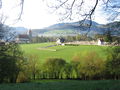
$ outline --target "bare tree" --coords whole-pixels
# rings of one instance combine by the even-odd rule
[[[23,12],[24,2],[24,0],[15,0],[18,2],[18,5],[17,5],[20,9],[19,14],[17,18],[18,21],[20,19]],[[4,6],[3,7],[4,0],[0,0],[0,11]],[[2,18],[0,15],[0,20]],[[12,0],[11,1],[12,3]]]
[[[119,19],[120,11],[120,4],[119,0],[45,0],[48,6],[49,7],[53,9],[53,11],[57,12],[58,14],[62,16],[61,20],[67,20],[65,19],[73,20],[77,18],[79,20],[83,20],[83,21],[87,19],[90,20],[89,24],[91,27],[92,22],[91,22],[94,18],[95,13],[99,7],[100,9],[101,7],[102,11],[106,14],[109,14],[109,18],[107,19],[114,21],[112,20]]]
[[[102,10],[105,11],[106,14],[109,14],[109,18],[107,19],[114,21],[112,20],[119,19],[120,11],[120,4],[119,0],[42,0],[46,2],[47,6],[53,9],[53,11],[57,12],[61,17],[60,20],[67,20],[65,19],[69,20],[67,19],[72,20],[76,19],[80,20],[84,20],[83,21],[87,19],[89,20],[93,20],[94,19],[94,15],[97,9],[101,7],[102,7]],[[24,4],[24,0],[17,0],[19,3],[20,9],[21,7],[20,12],[18,18],[19,19],[20,19],[23,12]],[[3,0],[0,0],[0,10],[3,6],[2,5]],[[92,23],[93,22],[90,22],[90,26]]]
[[[5,15],[4,14],[2,11],[2,8],[4,8],[3,4],[4,2],[4,0],[0,0],[0,41],[3,40],[7,42],[14,38],[15,34],[15,32],[11,32],[11,28],[9,26],[5,25],[6,20],[7,22],[8,17]],[[24,2],[24,0],[15,0],[19,3],[16,3],[19,5],[17,5],[20,9],[18,10],[20,10],[18,15],[16,15],[18,16],[14,18],[16,19],[15,22],[16,22],[20,20],[23,12]],[[12,3],[12,0],[11,1]],[[5,5],[5,4],[4,3],[4,5]],[[15,4],[15,6],[16,6],[16,5]]]

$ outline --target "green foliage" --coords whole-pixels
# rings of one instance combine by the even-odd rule
[[[120,66],[119,63],[120,57],[119,52],[119,47],[114,47],[114,49],[110,49],[108,52],[107,50],[107,46],[103,47],[104,46],[86,46],[88,45],[80,46],[60,46],[48,47],[51,49],[56,49],[56,51],[39,50],[36,48],[40,47],[44,47],[49,45],[53,45],[53,43],[44,43],[40,44],[31,44],[23,45],[24,47],[23,49],[25,50],[26,48],[26,53],[30,55],[31,56],[28,56],[27,68],[26,70],[27,74],[30,79],[84,79],[82,80],[99,79],[119,79],[118,77],[120,76],[119,71]],[[32,58],[32,53],[34,53],[34,55]],[[107,57],[106,59],[107,55],[109,55],[108,58]],[[48,58],[48,57],[52,57],[53,58]],[[37,68],[36,65],[36,63],[37,64]],[[36,76],[35,77],[35,78],[32,77]],[[37,62],[42,62],[40,63]],[[109,49],[109,45],[108,47]],[[37,55],[37,59],[36,57]],[[62,58],[64,59],[61,59]]]
[[[28,77],[35,80],[37,77],[38,75],[39,77],[38,73],[39,75],[40,67],[40,62],[38,60],[38,56],[33,54],[34,55],[27,55],[27,61],[26,68],[26,72],[30,74],[29,75]]]
[[[68,63],[64,65],[64,68],[63,66],[60,72],[59,78],[64,79],[69,79],[73,77],[71,77],[72,65]]]
[[[20,72],[19,73],[16,80],[17,83],[21,83],[28,82],[29,81],[28,74],[27,76],[28,72],[26,75],[26,73],[22,71]]]
[[[19,46],[18,45],[14,43],[9,43],[11,44],[4,45],[0,47],[0,83],[7,82],[16,82],[17,77],[20,70],[21,71],[22,70],[22,66],[24,62],[23,55],[23,54],[20,50]]]
[[[109,74],[109,75],[115,79],[120,79],[120,47],[112,47],[110,48],[108,54],[109,52],[108,57],[108,58],[106,62],[106,70]]]
[[[45,74],[45,78],[62,78],[62,76],[59,76],[62,69],[65,65],[66,64],[65,60],[58,58],[48,58],[43,65],[43,69],[44,67],[43,71],[46,75]]]
[[[103,39],[107,42],[115,42],[116,44],[120,44],[120,37],[118,36],[112,36],[111,33],[108,33],[103,35],[99,34],[96,34],[95,37],[96,41],[98,38],[105,38]]]
[[[79,77],[81,77],[81,79],[89,79],[100,78],[100,73],[101,75],[104,69],[104,63],[102,59],[103,58],[100,58],[98,54],[95,52],[84,52],[79,54],[78,54],[73,57],[73,61],[76,62],[76,61],[80,63],[79,64],[77,68],[78,69]]]
[[[105,34],[104,36],[104,40],[107,42],[112,42],[112,38],[111,31],[108,30]]]
[[[56,41],[56,38],[54,37],[46,37],[40,36],[42,37],[37,36],[32,38],[32,43],[38,43],[47,42],[51,42]]]

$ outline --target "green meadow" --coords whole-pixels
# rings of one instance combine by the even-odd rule
[[[68,45],[66,46],[67,45],[63,46],[60,45],[58,46],[49,47],[46,46],[56,45],[54,44],[56,43],[41,43],[37,44],[21,44],[21,47],[24,52],[25,55],[34,55],[38,56],[39,59],[42,63],[45,59],[46,61],[46,58],[52,58],[50,57],[57,58],[61,58],[67,61],[68,62],[70,62],[75,54],[79,53],[88,52],[93,52],[91,51],[95,52],[93,51],[97,52],[98,55],[104,59],[106,59],[107,53],[107,46],[103,46],[91,45],[86,45],[72,46],[73,45],[69,46]],[[47,47],[46,49],[43,47]]]
[[[0,90],[120,90],[120,81],[118,80],[104,80],[96,81],[92,80],[94,81],[90,81],[74,80],[41,80],[37,81],[33,81],[28,83],[24,83],[10,84],[0,84]]]
[[[21,83],[6,83],[0,84],[0,90],[120,90],[120,80],[86,80],[64,79],[37,79],[35,80],[31,80],[27,82]],[[79,53],[80,54],[86,52],[96,52],[97,54],[98,55],[106,61],[107,53],[108,46],[104,46],[90,45],[81,45],[75,46],[71,45],[60,46],[56,46],[55,43],[39,43],[37,44],[22,44],[20,45],[22,50],[23,50],[24,54],[24,56],[31,55],[36,55],[38,58],[40,62],[44,62],[47,58],[52,57],[61,58],[67,61],[68,62],[70,62],[75,55]],[[54,47],[49,47],[52,46]],[[53,46],[54,44],[55,46]]]

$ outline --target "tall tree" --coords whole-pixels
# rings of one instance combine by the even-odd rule
[[[92,22],[90,21],[93,20],[96,12],[99,8],[100,9],[103,11],[103,14],[109,14],[109,20],[113,20],[112,21],[116,19],[119,19],[120,12],[120,8],[119,4],[120,4],[119,0],[51,0],[53,1],[49,0],[45,0],[48,6],[54,10],[52,11],[56,11],[59,15],[60,14],[62,18],[60,19],[64,20],[68,19],[73,20],[77,18],[79,21],[79,19],[81,20],[82,19],[83,21],[87,19],[90,20],[89,24],[91,27]]]
[[[14,42],[11,42],[12,39],[13,41],[14,35],[15,34],[8,31],[10,30],[9,27],[6,26],[0,22],[0,83],[7,82],[16,82],[17,77],[22,68],[21,69],[23,62],[24,64],[23,54],[19,47],[19,45]]]

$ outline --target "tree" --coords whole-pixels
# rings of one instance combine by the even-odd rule
[[[10,30],[9,27],[5,26],[4,24],[0,23],[0,83],[5,82],[16,82],[17,77],[19,73],[22,69],[22,66],[24,62],[23,53],[20,49],[19,45],[14,42],[11,42],[12,39],[13,41],[14,35],[14,34],[8,31]]]
[[[55,79],[62,78],[61,76],[60,78],[62,67],[63,69],[66,63],[65,60],[58,58],[48,58],[43,65],[44,70],[43,68],[43,73],[46,73],[45,78],[54,78]]]
[[[61,69],[59,77],[61,79],[71,79],[73,75],[71,75],[72,69],[72,68],[71,64],[67,64],[69,63],[65,64],[65,66]]]
[[[23,54],[20,50],[19,46],[18,45],[14,43],[9,43],[11,44],[1,46],[0,49],[0,83],[5,82],[16,82],[17,77],[19,73],[22,69],[23,68],[21,68],[24,62],[23,55]]]
[[[108,76],[107,77],[114,79],[120,79],[120,47],[111,47],[110,49],[109,47],[107,60],[106,63],[106,71],[108,72],[106,72]]]
[[[16,18],[17,21],[21,19],[21,16],[23,12],[24,4],[24,0],[16,0],[17,2],[17,6],[16,4],[16,2],[14,6],[16,6],[20,7],[17,9],[20,10],[18,16]],[[4,0],[0,0],[0,11],[4,6],[3,7],[4,4]],[[0,12],[0,19],[4,18],[2,17],[4,16],[5,17],[3,13],[1,14]],[[10,1],[12,2],[12,0]],[[15,1],[14,0],[14,2],[15,2]],[[12,4],[13,3],[11,3],[11,4]],[[19,9],[19,8],[20,8],[21,9]]]
[[[79,41],[80,41],[82,36],[79,34],[76,36],[76,40]]]
[[[78,21],[79,19],[85,21],[86,19],[90,20],[89,25],[90,27],[92,24],[91,20],[93,20],[96,12],[98,10],[96,9],[101,9],[102,11],[110,16],[109,19],[109,20],[113,20],[112,21],[119,18],[120,12],[119,14],[120,10],[119,12],[120,7],[119,4],[120,4],[119,0],[56,0],[48,1],[50,0],[45,0],[48,6],[48,7],[52,8],[54,12],[58,13],[61,17],[61,20],[67,20],[65,19],[73,20],[77,18]]]
[[[104,69],[104,62],[103,61],[96,52],[92,51],[93,52],[86,52],[88,53],[85,52],[76,54],[73,58],[74,63],[75,62],[78,62],[77,69],[77,70],[79,74],[79,76],[78,77],[82,79],[86,79],[84,80],[89,79],[100,79],[103,71]]]
[[[83,21],[87,19],[92,20],[94,19],[94,16],[97,10],[98,8],[99,10],[99,8],[103,10],[103,12],[109,15],[109,20],[113,20],[112,21],[116,19],[116,20],[119,19],[120,12],[119,8],[120,9],[119,3],[120,4],[119,0],[51,0],[53,1],[47,0],[42,0],[44,1],[48,4],[46,5],[51,8],[62,16],[64,16],[60,19],[64,20],[67,19],[72,20],[76,18],[77,16],[78,21],[80,18],[80,20],[82,19]],[[20,19],[23,11],[24,6],[23,6],[24,4],[24,0],[19,0],[16,2],[20,3],[17,5],[20,6],[21,10],[20,9],[20,14],[18,15],[18,19]],[[0,0],[0,9],[2,9],[3,5],[3,0]],[[92,24],[92,23],[90,20],[89,26],[93,25]]]
[[[107,42],[112,42],[112,38],[111,31],[110,30],[106,31],[106,32],[104,36],[104,40]]]
[[[39,75],[38,74],[40,70],[40,66],[39,68],[40,65],[38,61],[38,56],[34,55],[30,55],[29,57],[28,55],[27,66],[27,71],[25,72],[29,72],[30,79],[31,78],[35,80],[37,75],[38,77]]]

